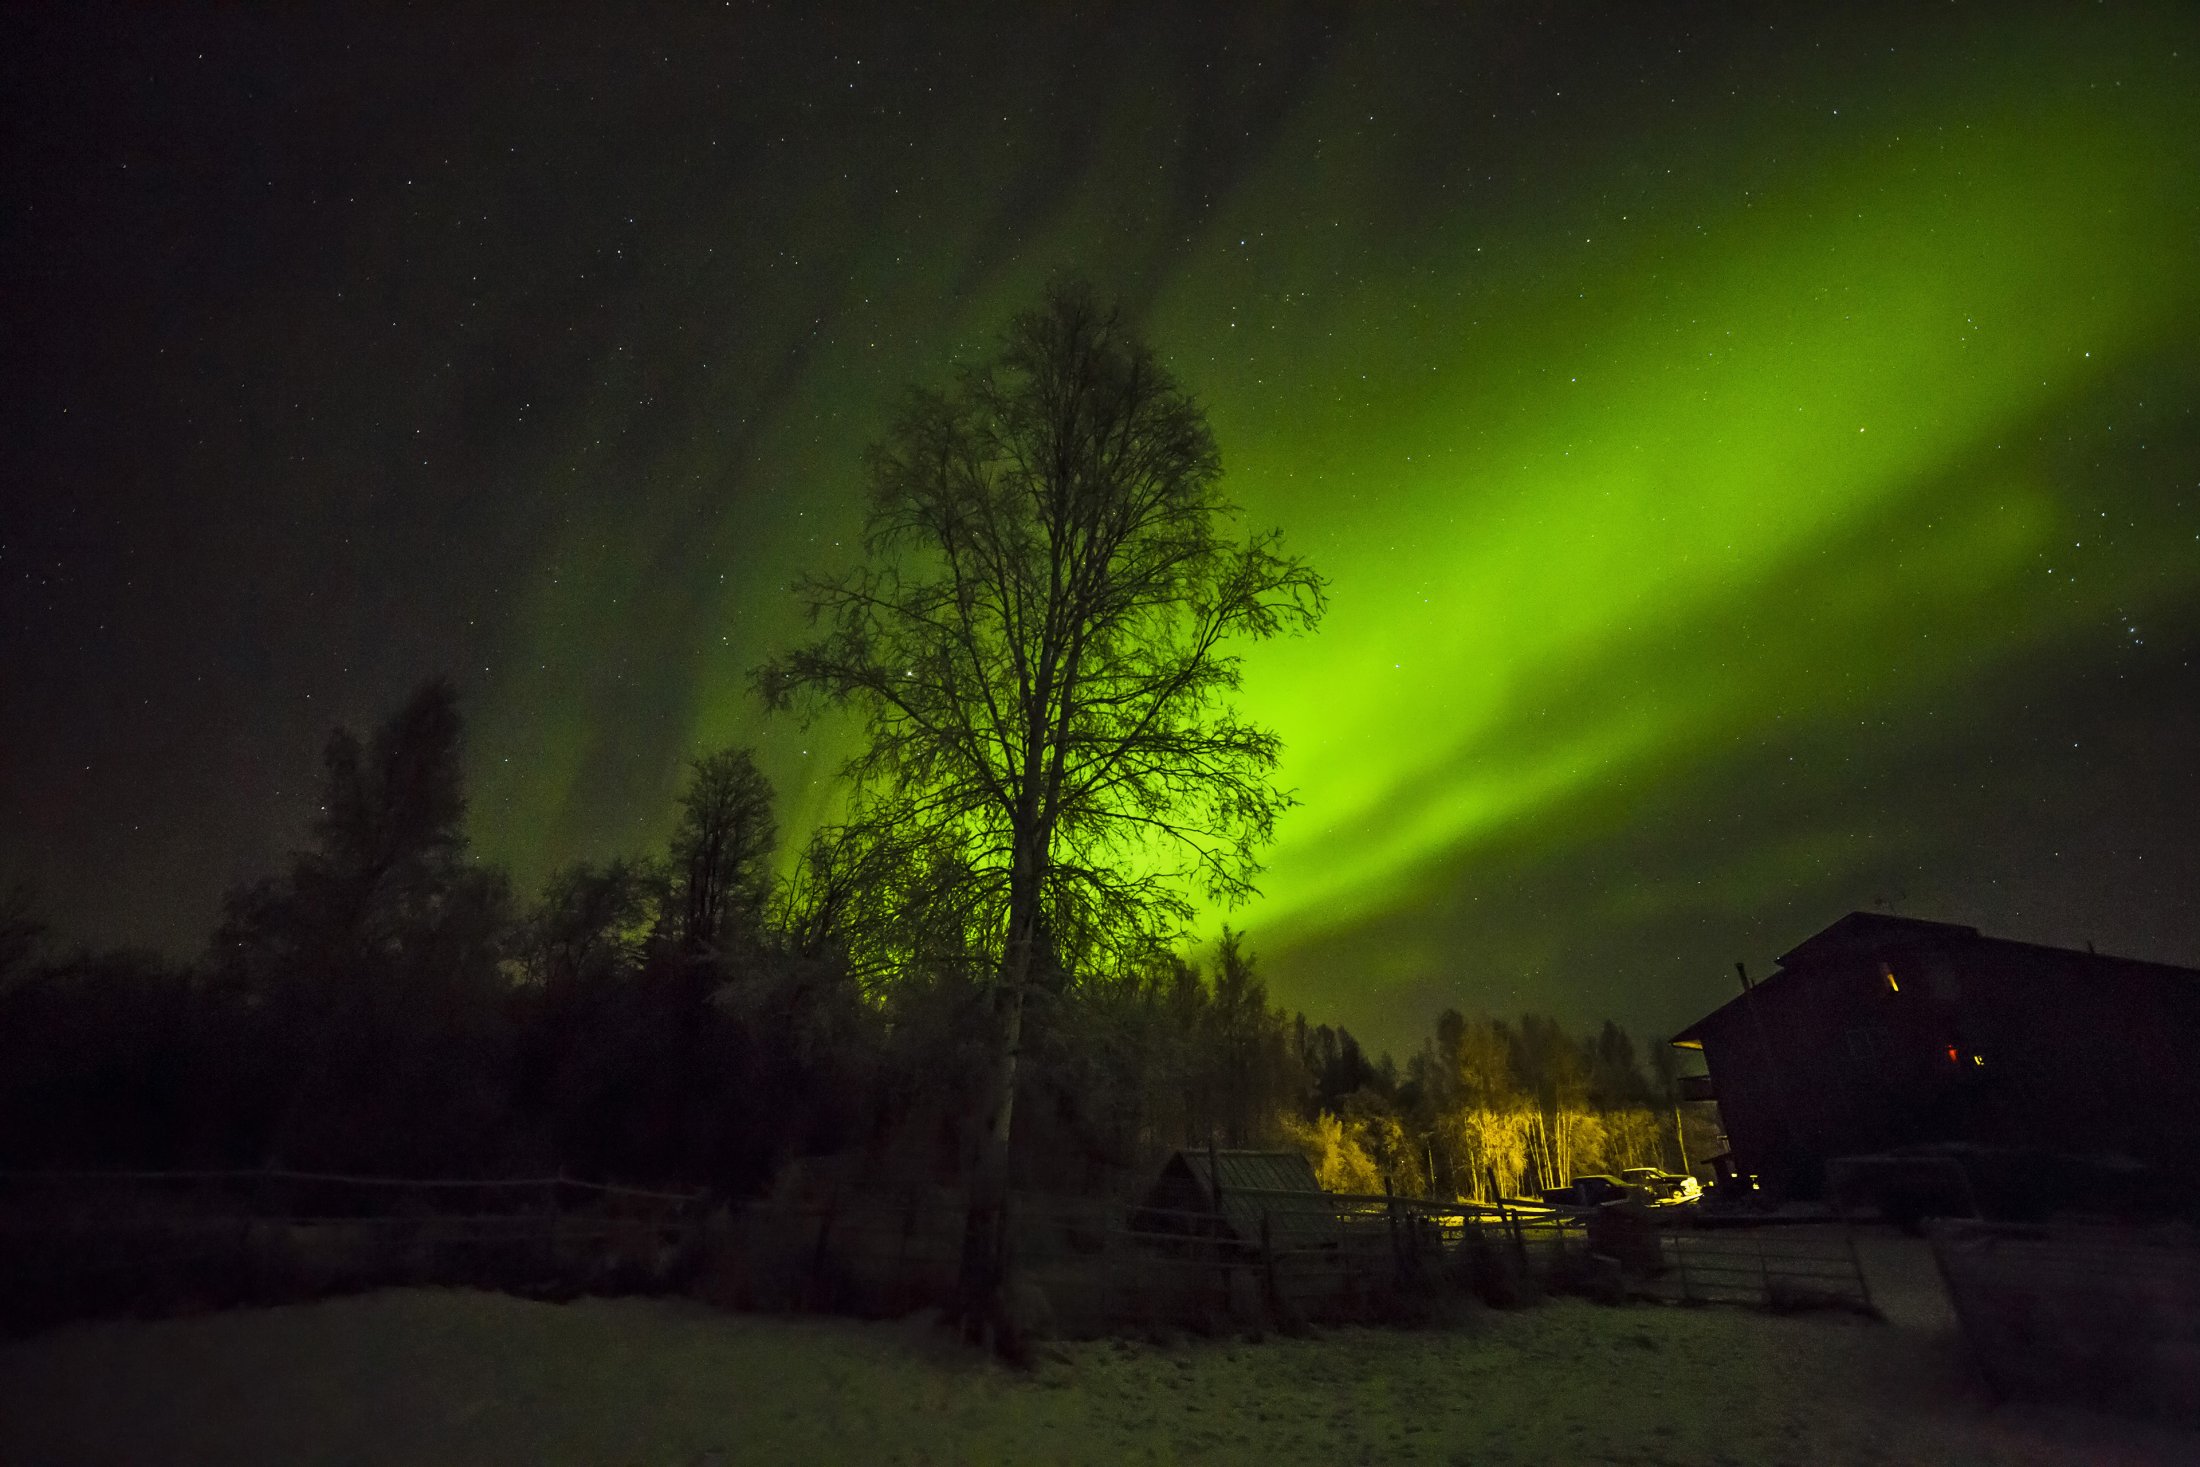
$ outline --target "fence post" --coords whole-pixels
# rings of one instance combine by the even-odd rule
[[[908,1259],[909,1241],[917,1225],[919,1203],[917,1187],[913,1182],[908,1188],[898,1233],[895,1262],[891,1284],[892,1301],[897,1308],[906,1303],[913,1303],[918,1297],[918,1291],[911,1280]]]
[[[1224,1187],[1220,1173],[1218,1152],[1213,1132],[1210,1127],[1207,1143],[1209,1192],[1213,1211],[1212,1227],[1209,1235],[1217,1270],[1223,1312],[1226,1316],[1231,1306],[1231,1283],[1226,1234],[1229,1230],[1224,1204]]]
[[[1517,1262],[1524,1271],[1527,1266],[1527,1258],[1521,1226],[1516,1213],[1504,1202],[1495,1177],[1493,1167],[1486,1167],[1485,1174],[1492,1197],[1498,1208],[1501,1222],[1512,1241]]]
[[[1266,1294],[1271,1320],[1280,1320],[1282,1316],[1280,1296],[1278,1288],[1272,1238],[1270,1211],[1264,1206],[1261,1217],[1260,1242]]]
[[[546,1274],[550,1280],[555,1281],[562,1266],[562,1191],[566,1177],[562,1165],[555,1176],[547,1182],[549,1224],[547,1242]]]
[[[1854,1226],[1848,1210],[1841,1198],[1841,1189],[1831,1186],[1829,1177],[1828,1193],[1831,1198],[1834,1212],[1842,1227],[1842,1234],[1848,1257],[1855,1275],[1863,1308],[1867,1313],[1876,1315],[1877,1311],[1872,1299],[1870,1285],[1855,1242]]]
[[[238,1286],[245,1302],[260,1303],[261,1283],[258,1261],[253,1245],[254,1235],[254,1207],[248,1202],[239,1207],[239,1224],[237,1274]]]
[[[1386,1173],[1383,1179],[1386,1202],[1386,1217],[1393,1262],[1393,1279],[1403,1283],[1406,1267],[1399,1237],[1399,1214],[1391,1177]]]
[[[1854,1230],[1846,1211],[1837,1207],[1837,1212],[1842,1224],[1842,1234],[1847,1254],[1856,1278],[1863,1308],[1867,1313],[1876,1314],[1868,1278],[1856,1245]]]
[[[267,1226],[275,1187],[274,1175],[277,1165],[272,1157],[263,1156],[260,1168],[250,1187],[244,1209],[246,1217],[245,1230],[248,1240],[256,1225]],[[291,1293],[298,1271],[295,1266],[288,1268],[285,1276],[271,1283],[259,1267],[256,1255],[253,1261],[253,1281],[256,1291],[264,1295],[273,1295],[277,1289]],[[287,1217],[283,1225],[284,1250],[276,1255],[280,1259],[290,1254],[294,1238]]]
[[[804,1307],[814,1313],[819,1307],[818,1298],[820,1277],[823,1270],[838,1198],[837,1187],[829,1194],[821,1213],[819,1226],[812,1252]]]
[[[1210,1133],[1207,1145],[1209,1165],[1209,1192],[1215,1220],[1215,1236],[1219,1244],[1221,1232],[1225,1224],[1224,1189],[1219,1170],[1219,1158],[1212,1134]]]

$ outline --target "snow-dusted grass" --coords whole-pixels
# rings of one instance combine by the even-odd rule
[[[676,1300],[586,1299],[561,1307],[466,1291],[397,1290],[319,1303],[157,1322],[84,1324],[0,1347],[0,1463],[660,1464],[817,1462],[1700,1463],[2129,1463],[2200,1461],[2200,1436],[2068,1409],[1992,1407],[1970,1383],[1936,1282],[1918,1244],[1873,1242],[1866,1258],[1891,1322],[1562,1301],[1441,1331],[1334,1330],[1315,1338],[1174,1345],[1075,1344],[1027,1378],[966,1354],[920,1320],[890,1324],[730,1315]]]

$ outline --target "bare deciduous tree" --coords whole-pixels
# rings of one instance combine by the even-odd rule
[[[1313,627],[1323,609],[1320,577],[1281,551],[1276,532],[1231,538],[1218,456],[1202,411],[1114,313],[1072,284],[1016,318],[995,358],[963,373],[952,391],[918,392],[868,462],[872,497],[860,566],[804,585],[820,637],[759,670],[759,685],[772,705],[846,706],[863,719],[865,744],[849,765],[859,817],[953,842],[982,896],[977,948],[995,965],[996,1016],[986,1149],[977,1167],[964,1307],[981,1309],[999,1271],[998,1211],[1005,1187],[1025,995],[1036,970],[1063,953],[1180,928],[1197,887],[1227,902],[1249,894],[1259,851],[1290,798],[1271,784],[1278,738],[1239,717],[1226,701],[1240,675],[1230,642]]]
[[[680,799],[680,817],[671,842],[672,922],[679,943],[690,952],[712,952],[753,939],[762,914],[769,881],[768,865],[777,837],[771,789],[747,748],[725,748],[693,761],[688,785]]]

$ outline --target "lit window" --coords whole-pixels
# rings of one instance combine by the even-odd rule
[[[1945,1047],[1945,1054],[1949,1063],[1955,1064],[1960,1062],[1960,1055],[1957,1047],[1951,1044]]]

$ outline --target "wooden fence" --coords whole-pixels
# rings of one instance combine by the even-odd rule
[[[1631,1287],[1646,1297],[1689,1303],[1737,1303],[1784,1310],[1825,1307],[1846,1308],[1869,1314],[1874,1310],[1869,1285],[1851,1235],[1845,1226],[1833,1232],[1775,1227],[1710,1231],[1674,1230],[1658,1234],[1661,1269],[1631,1282]]]
[[[24,1328],[80,1315],[123,1311],[161,1312],[232,1303],[268,1302],[393,1283],[471,1284],[547,1294],[671,1286],[690,1264],[705,1222],[702,1194],[653,1191],[565,1178],[408,1179],[280,1170],[0,1174],[0,1323]]]
[[[835,1189],[714,1208],[703,1194],[630,1188],[565,1178],[400,1179],[286,1171],[0,1174],[0,1321],[21,1327],[89,1313],[154,1312],[297,1298],[387,1284],[464,1284],[546,1296],[681,1288],[728,1307],[889,1315],[948,1301],[961,1261],[967,1201],[951,1188]],[[1393,1197],[1233,1189],[1201,1211],[1160,1208],[1129,1200],[1018,1193],[1009,1204],[1009,1243],[1018,1272],[1038,1285],[1064,1334],[1438,1318],[1455,1298],[1519,1304],[1548,1289],[1781,1308],[1836,1304],[1870,1310],[1869,1290],[1849,1239],[1763,1229],[1697,1233],[1568,1208],[1523,1208]]]
[[[1464,1293],[1526,1297],[1583,1246],[1582,1218],[1553,1212],[1527,1218],[1498,1208],[1403,1198],[1237,1189],[1211,1211],[1172,1210],[1130,1201],[1019,1194],[1009,1204],[1010,1245],[1019,1275],[1038,1285],[1063,1333],[1077,1335],[1140,1328],[1419,1318]],[[950,1298],[961,1259],[966,1203],[951,1190],[914,1188],[892,1196],[868,1191],[761,1203],[726,1219],[700,1286],[704,1296],[735,1307],[891,1314]]]

